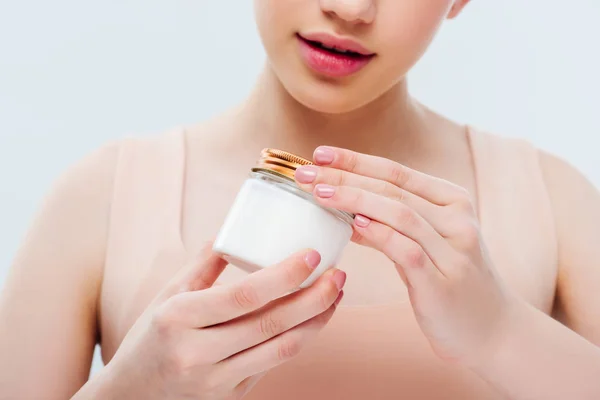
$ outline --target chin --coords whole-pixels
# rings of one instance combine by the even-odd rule
[[[305,107],[317,112],[327,114],[346,114],[360,107],[343,98],[338,98],[341,96],[319,96],[315,93],[307,94],[309,93],[298,94],[290,93],[294,98]]]
[[[312,82],[298,81],[284,85],[289,94],[299,103],[305,107],[317,112],[328,114],[342,114],[351,112],[364,106],[369,103],[365,96],[358,93],[351,87],[347,85],[340,85],[335,83],[324,81],[318,81],[313,79]]]

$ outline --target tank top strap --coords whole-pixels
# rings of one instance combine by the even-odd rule
[[[539,161],[538,149],[525,139],[504,137],[469,127],[469,134],[476,174],[481,229],[492,258],[499,262],[509,262],[513,265],[527,268],[533,265],[545,265],[551,268],[557,268],[557,241],[554,218],[548,193]],[[535,268],[531,268],[531,274],[535,274]]]
[[[183,128],[177,128],[162,134],[145,138],[130,137],[123,139],[116,173],[113,199],[111,209],[111,227],[109,231],[107,261],[111,261],[111,254],[117,255],[119,263],[128,261],[123,259],[123,255],[130,255],[136,263],[144,262],[139,257],[146,258],[140,253],[149,252],[146,256],[151,257],[152,249],[170,249],[176,252],[181,248],[180,231],[181,210],[185,175],[185,132]]]

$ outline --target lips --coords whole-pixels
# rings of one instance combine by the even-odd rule
[[[310,34],[297,35],[308,42],[317,43],[328,49],[335,49],[342,52],[348,52],[364,56],[372,56],[375,54],[370,51],[359,43],[351,39],[341,38],[325,33],[308,33]]]
[[[330,77],[339,78],[353,75],[365,67],[376,55],[357,42],[350,39],[340,38],[324,33],[311,34],[297,35],[300,45],[300,52],[303,59],[309,68],[318,73]]]

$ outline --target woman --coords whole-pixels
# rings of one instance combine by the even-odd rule
[[[405,76],[428,46],[444,19],[458,16],[468,0],[255,0],[257,23],[270,62],[245,103],[211,121],[142,140],[124,140],[104,146],[65,173],[43,205],[15,261],[0,308],[0,398],[89,399],[309,399],[467,399],[600,399],[600,331],[599,250],[595,240],[600,234],[600,197],[594,187],[569,165],[518,140],[505,139],[458,124],[432,112],[409,96]],[[314,159],[316,166],[298,169],[296,182],[323,204],[356,214],[353,240],[340,263],[309,288],[284,297],[311,273],[321,256],[309,248],[268,269],[249,275],[229,267],[209,247],[242,181],[263,147],[281,148]],[[106,367],[88,381],[89,366],[95,344],[100,342]]]

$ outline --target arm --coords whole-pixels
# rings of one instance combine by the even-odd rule
[[[45,199],[16,257],[0,299],[0,399],[65,399],[73,395],[87,380],[97,336],[97,304],[102,274],[114,173],[118,153],[117,146],[105,146],[84,159],[65,173]]]
[[[505,340],[486,364],[477,371],[497,387],[501,387],[511,399],[600,399],[600,329],[600,195],[593,185],[572,167],[556,157],[541,153],[541,163],[552,204],[556,223],[559,246],[559,271],[556,310],[556,316],[564,325],[529,307],[524,308],[517,313],[505,336]]]
[[[392,161],[337,148],[321,147],[315,151],[314,159],[319,166],[303,166],[296,171],[296,180],[302,187],[313,192],[321,204],[356,214],[354,241],[376,248],[393,260],[407,286],[417,321],[438,356],[471,369],[500,392],[515,400],[536,399],[600,399],[600,348],[585,338],[597,341],[600,335],[600,297],[597,288],[600,276],[600,248],[597,244],[600,233],[600,197],[595,189],[571,168],[545,156],[542,161],[558,225],[561,257],[559,292],[566,320],[578,333],[532,307],[518,297],[501,282],[481,240],[481,235],[470,195],[465,190],[445,181],[408,168]]]

